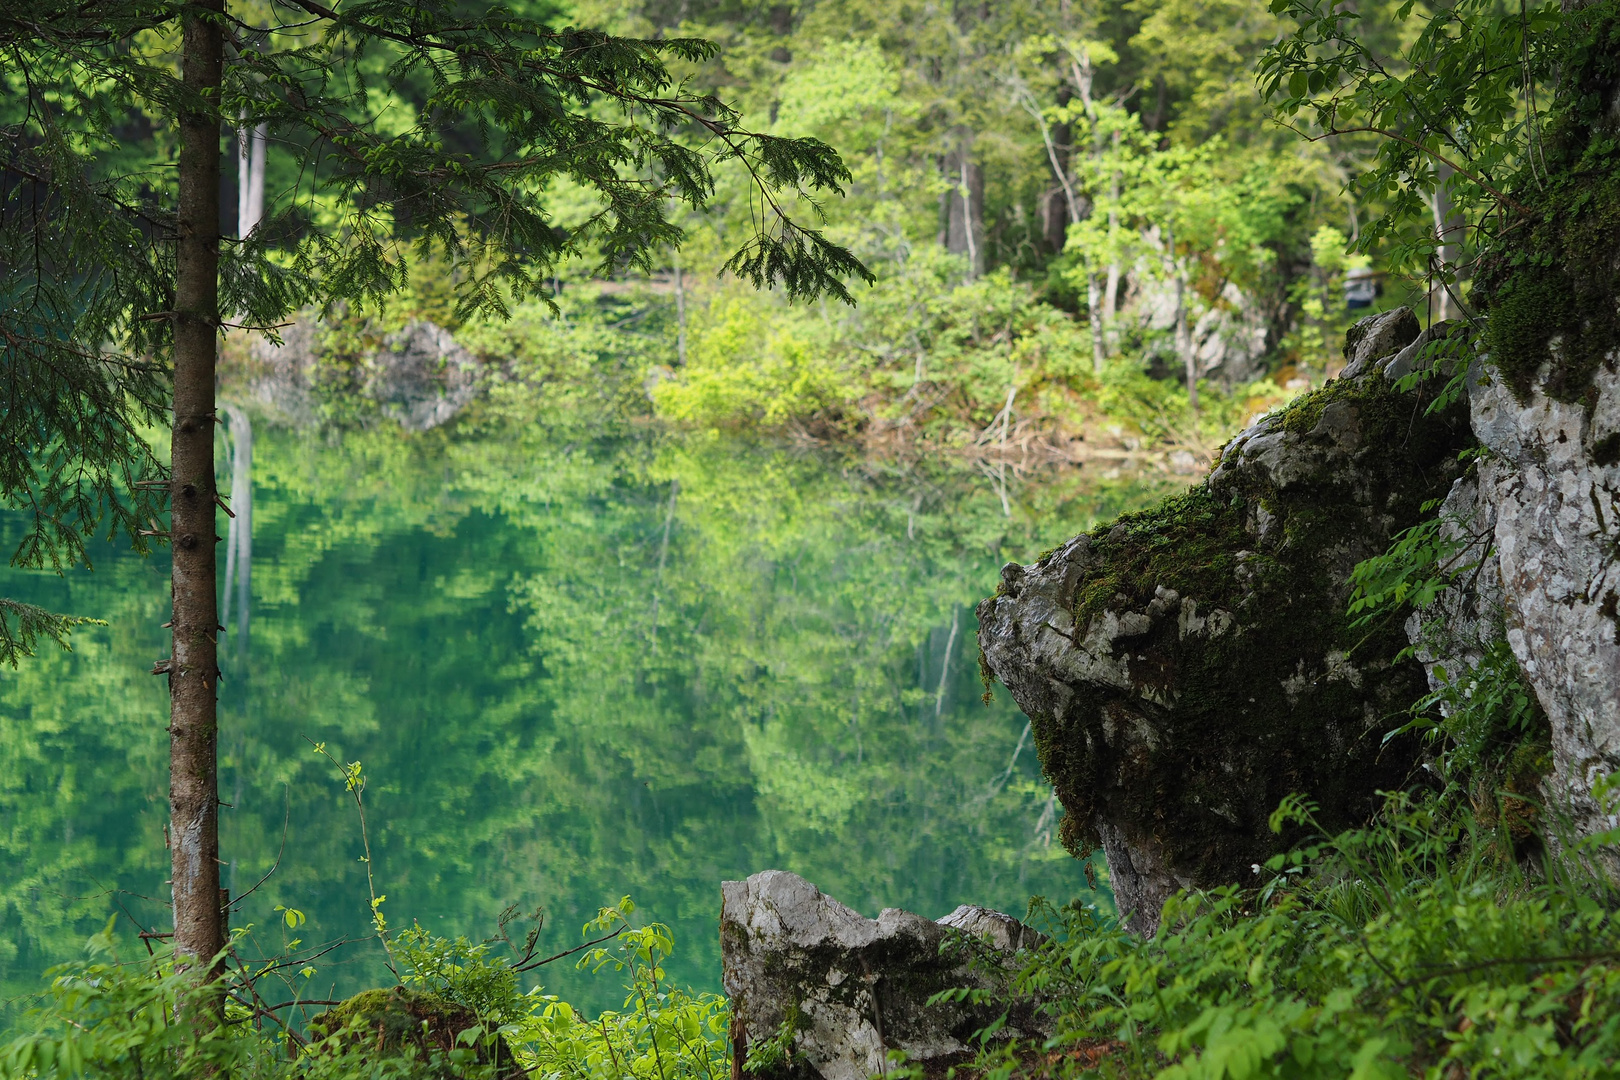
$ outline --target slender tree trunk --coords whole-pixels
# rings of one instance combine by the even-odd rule
[[[174,945],[177,963],[190,968],[209,961],[224,948],[225,926],[219,872],[217,772],[217,628],[214,448],[220,197],[220,117],[193,101],[182,115],[178,178],[178,229],[174,329],[174,399],[170,530],[172,550],[172,657],[169,663],[171,760],[170,794]],[[196,0],[184,20],[182,74],[187,93],[217,103],[223,69],[221,23],[225,0]]]
[[[971,136],[964,133],[944,160],[945,171],[951,188],[947,193],[942,208],[942,238],[948,252],[968,256],[970,278],[975,279],[984,273],[983,180],[981,168],[971,160]]]
[[[965,226],[963,235],[970,266],[970,276],[975,279],[983,275],[984,265],[981,238],[979,234],[978,206],[980,199],[980,184],[977,168],[964,157],[960,163],[960,196],[963,206],[963,214]]]
[[[249,179],[248,217],[249,223],[248,231],[262,223],[264,216],[265,189],[268,125],[262,122],[254,127],[251,140],[252,157]]]
[[[1100,376],[1104,371],[1106,355],[1104,338],[1106,319],[1103,315],[1102,289],[1099,274],[1092,272],[1087,276],[1089,317],[1091,332],[1094,373]]]
[[[1187,318],[1186,285],[1181,266],[1176,254],[1173,229],[1166,227],[1166,241],[1174,293],[1174,347],[1179,357],[1183,360],[1191,415],[1196,430],[1198,413],[1197,366],[1190,338],[1190,331]]]
[[[1431,198],[1431,208],[1435,226],[1438,249],[1435,256],[1439,264],[1436,269],[1437,279],[1432,292],[1434,320],[1440,321],[1452,318],[1459,314],[1445,282],[1437,277],[1448,271],[1456,272],[1461,256],[1461,246],[1457,238],[1464,226],[1459,216],[1453,210],[1448,183],[1454,170],[1443,163],[1437,167],[1437,183]]]
[[[1105,275],[1102,314],[1102,324],[1104,329],[1106,354],[1111,355],[1117,351],[1115,324],[1117,317],[1117,295],[1121,283],[1122,269],[1117,260],[1108,264]],[[1117,213],[1110,213],[1110,230],[1117,230]]]
[[[677,315],[677,352],[678,366],[684,369],[687,362],[687,318],[684,279],[678,248],[674,251],[674,286]]]
[[[1117,297],[1122,275],[1122,268],[1116,257],[1108,264],[1103,302],[1103,323],[1107,336],[1106,346],[1109,355],[1118,350],[1115,339],[1115,322],[1117,315]],[[1121,174],[1116,171],[1111,178],[1108,223],[1111,246],[1117,245],[1117,235],[1120,223],[1118,208],[1121,195]],[[1115,131],[1111,137],[1116,152],[1121,142],[1121,132]]]
[[[237,236],[245,239],[263,219],[265,174],[268,127],[264,122],[249,128],[243,119],[237,129],[238,151],[238,193]]]
[[[250,201],[252,158],[252,132],[246,123],[245,113],[239,116],[236,129],[237,149],[237,238],[246,237],[251,230]]]

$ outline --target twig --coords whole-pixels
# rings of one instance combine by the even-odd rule
[[[277,857],[271,868],[249,889],[238,897],[234,903],[239,904],[264,884],[278,868],[284,853],[290,819],[290,795],[284,781],[284,824],[281,842]]]
[[[1361,133],[1377,134],[1404,144],[1450,167],[1457,173],[1470,180],[1502,202],[1525,214],[1535,215],[1535,211],[1517,201],[1468,170],[1456,164],[1437,151],[1431,150],[1414,140],[1398,133],[1370,126],[1329,129],[1318,135],[1311,135],[1291,123],[1278,121],[1279,125],[1289,129],[1308,142],[1315,142],[1342,135]]]
[[[565,951],[553,955],[541,960],[513,967],[513,970],[523,972],[546,965],[554,961],[579,952],[617,937],[624,932],[627,926],[622,926],[610,934]]]

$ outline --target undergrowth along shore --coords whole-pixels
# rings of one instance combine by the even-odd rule
[[[1509,829],[1481,826],[1460,786],[1392,796],[1373,825],[1309,844],[1256,869],[1259,885],[1177,895],[1152,939],[1136,938],[1093,908],[1032,901],[1030,917],[1053,935],[1003,975],[1001,995],[1033,995],[1055,1019],[1056,1035],[1042,1045],[1018,1045],[983,1031],[979,1059],[956,1072],[963,1077],[1312,1077],[1601,1077],[1620,1069],[1620,934],[1612,885],[1584,867],[1581,845],[1523,860]],[[662,964],[674,946],[664,926],[632,927],[628,900],[584,928],[607,941],[584,952],[579,965],[627,978],[624,1007],[589,1018],[543,990],[522,991],[522,959],[500,956],[493,944],[441,939],[414,927],[392,940],[399,987],[365,993],[301,1026],[284,1019],[296,1012],[264,997],[280,980],[239,964],[226,981],[228,1025],[205,1033],[173,1019],[183,982],[161,958],[121,964],[112,954],[110,934],[91,939],[89,961],[56,969],[48,1003],[29,1017],[26,1031],[0,1050],[0,1077],[308,1077],[534,1077],[616,1080],[717,1080],[731,1074],[725,999],[665,985]],[[1291,798],[1275,814],[1273,827],[1310,822],[1310,805]],[[891,1075],[922,1077],[896,1053]]]

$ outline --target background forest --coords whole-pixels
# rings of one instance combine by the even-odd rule
[[[920,445],[971,448],[976,455],[1112,458],[1142,448],[1178,452],[1183,471],[1210,453],[1236,424],[1335,371],[1347,324],[1346,273],[1358,276],[1357,304],[1424,298],[1426,265],[1372,276],[1368,256],[1347,253],[1368,213],[1346,186],[1374,144],[1348,139],[1310,143],[1269,118],[1253,79],[1256,61],[1286,22],[1259,4],[1175,0],[1110,3],[705,5],[580,5],[566,17],[630,36],[708,38],[721,46],[716,59],[676,66],[677,74],[733,103],[750,122],[781,136],[817,138],[835,146],[852,172],[845,197],[822,198],[827,238],[854,251],[876,275],[871,287],[853,281],[854,307],[831,300],[794,306],[780,291],[758,291],[720,268],[758,219],[759,206],[743,168],[721,168],[709,210],[676,215],[687,241],[653,253],[654,275],[632,270],[604,282],[594,257],[560,267],[553,281],[559,312],[540,299],[519,303],[513,320],[456,311],[455,284],[479,269],[434,258],[409,266],[407,291],[329,323],[321,379],[328,418],[354,421],[368,357],[390,333],[421,317],[449,327],[509,384],[543,387],[558,408],[601,406],[711,430],[791,432],[890,451]],[[546,193],[558,230],[581,228],[601,207],[593,193],[562,177]],[[270,141],[264,181],[268,211],[299,187],[299,159]],[[416,120],[409,84],[369,89],[377,114],[404,129]],[[1394,9],[1365,12],[1365,26],[1397,49],[1402,30]]]

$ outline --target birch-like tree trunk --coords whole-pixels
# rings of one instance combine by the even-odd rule
[[[238,152],[238,193],[237,236],[245,239],[262,221],[264,215],[265,177],[268,125],[262,122],[251,127],[247,126],[244,120],[237,130]]]
[[[1198,412],[1197,365],[1191,342],[1191,337],[1187,314],[1185,273],[1175,250],[1175,235],[1172,227],[1166,226],[1165,232],[1168,266],[1172,280],[1174,301],[1174,346],[1177,356],[1183,361],[1191,415],[1196,430]]]
[[[1432,309],[1435,321],[1450,319],[1462,314],[1452,296],[1455,285],[1449,287],[1441,277],[1448,272],[1455,273],[1461,260],[1460,234],[1466,226],[1461,216],[1454,212],[1447,183],[1453,174],[1453,168],[1441,162],[1436,168],[1436,185],[1430,201],[1438,245],[1435,257],[1438,263],[1435,282],[1431,292]]]

